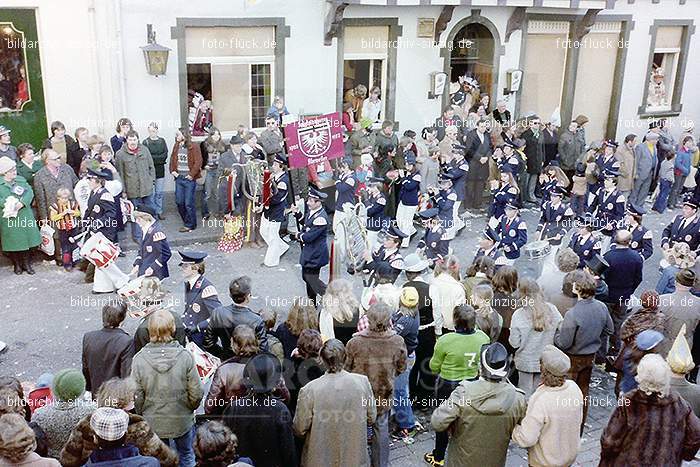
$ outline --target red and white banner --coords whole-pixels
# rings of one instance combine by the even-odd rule
[[[304,119],[285,125],[284,130],[289,157],[289,164],[291,168],[300,168],[338,158],[344,155],[343,133],[340,116],[337,112]]]

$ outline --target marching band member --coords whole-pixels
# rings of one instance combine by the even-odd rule
[[[445,237],[448,241],[454,239],[455,235],[454,229],[452,229],[454,222],[453,216],[454,210],[453,208],[454,204],[457,200],[457,196],[452,187],[452,180],[440,173],[439,182],[439,190],[436,194],[434,189],[430,190],[435,202],[435,205],[438,209],[438,218],[446,231]]]
[[[337,226],[344,220],[345,216],[344,209],[345,205],[355,206],[356,202],[355,187],[356,189],[356,182],[353,171],[347,161],[343,159],[338,159],[339,178],[335,181],[336,191],[336,196],[335,211],[333,221],[333,230],[335,235],[338,235],[338,231]]]
[[[371,278],[370,284],[378,279],[376,272],[385,269],[386,264],[390,266],[392,272],[391,277],[391,283],[395,282],[398,277],[401,273],[404,267],[404,261],[399,249],[402,239],[406,238],[406,234],[401,231],[398,227],[392,224],[383,231],[384,235],[383,244],[377,248],[372,253],[365,251],[365,256],[366,263],[363,269],[363,273],[369,273]]]
[[[222,306],[218,297],[218,293],[213,284],[204,276],[205,266],[204,260],[207,256],[206,252],[186,251],[188,252],[178,251],[181,258],[179,265],[185,279],[185,309],[182,318],[188,338],[202,348],[204,332],[207,326],[209,318],[214,309]]]
[[[601,246],[603,252],[607,251],[609,245],[612,237],[621,224],[625,213],[625,197],[616,189],[619,171],[607,171],[603,174],[604,178],[604,186],[593,196],[589,194],[589,212],[594,213],[596,218],[600,221],[603,226],[600,230],[603,235]]]
[[[275,153],[272,165],[272,186],[274,187],[268,205],[263,207],[260,228],[260,233],[263,239],[268,244],[263,264],[268,267],[275,267],[279,265],[280,257],[289,249],[289,245],[281,238],[279,234],[281,225],[285,218],[285,210],[287,206],[287,201],[289,178],[285,168],[287,161],[286,156],[282,153]]]
[[[369,251],[373,250],[376,244],[379,233],[382,229],[388,225],[389,219],[385,213],[385,209],[387,204],[387,196],[382,192],[383,186],[383,179],[372,177],[369,180],[367,192],[369,196],[363,201],[367,210],[366,227],[368,247]]]
[[[697,216],[698,208],[698,201],[691,196],[684,201],[681,214],[677,215],[671,223],[663,230],[661,242],[662,249],[667,250],[672,247],[677,242],[683,242],[687,243],[692,251],[697,251],[700,244],[700,223]]]
[[[566,192],[565,188],[560,186],[555,186],[550,193],[550,200],[545,202],[542,207],[542,212],[536,234],[538,239],[549,241],[550,245],[555,246],[560,245],[569,225],[574,216],[574,214],[568,204],[562,203],[562,199]]]
[[[96,170],[89,168],[87,176],[89,186],[91,190],[84,218],[89,234],[101,233],[110,241],[116,244],[117,236],[117,212],[116,201],[104,186],[106,181],[112,180],[112,172],[104,168]],[[94,269],[93,294],[110,293],[123,284],[114,284],[107,274],[90,264],[86,276],[90,275]]]
[[[310,185],[307,200],[307,208],[303,216],[303,227],[298,234],[290,234],[291,238],[298,240],[301,244],[301,254],[299,262],[302,268],[302,278],[306,285],[307,297],[315,302],[317,296],[323,296],[327,285],[319,279],[320,269],[329,263],[329,251],[327,243],[327,229],[330,222],[327,214],[322,205],[322,200],[328,198],[326,194]],[[302,215],[294,204],[292,209],[296,217],[301,221]]]
[[[594,221],[589,212],[583,216],[576,217],[575,225],[578,231],[573,234],[568,246],[579,256],[579,268],[583,268],[586,261],[590,260],[592,257],[601,252],[601,244],[597,237],[593,234],[594,226]]]
[[[463,150],[455,148],[453,150],[453,157],[449,163],[443,169],[444,175],[452,180],[452,186],[456,195],[456,199],[453,205],[452,228],[451,236],[454,237],[461,229],[465,227],[465,223],[459,215],[459,209],[462,203],[466,198],[466,176],[469,169],[469,165],[464,156]]]
[[[493,196],[493,201],[489,211],[489,216],[498,219],[504,214],[506,205],[518,199],[519,193],[518,187],[513,175],[512,169],[510,165],[504,164],[500,170],[500,181],[496,180],[491,180],[491,192]]]
[[[396,215],[396,223],[400,230],[406,234],[401,243],[401,248],[408,248],[411,236],[417,232],[413,224],[413,218],[418,208],[421,177],[416,168],[416,157],[413,152],[409,151],[404,154],[406,170],[399,170],[399,177],[397,184],[399,187],[399,203]]]
[[[430,266],[434,267],[435,262],[443,260],[449,253],[449,240],[446,239],[446,230],[438,218],[439,210],[436,208],[432,208],[419,212],[425,231],[424,236],[417,245],[417,250],[422,250],[422,255],[430,262]]]
[[[520,257],[520,249],[526,244],[528,239],[527,232],[527,224],[519,217],[519,204],[516,200],[506,205],[505,214],[498,219],[492,218],[489,222],[489,227],[493,228],[498,234],[500,238],[500,246],[503,250],[506,258],[506,264],[512,265],[516,259]]]
[[[512,144],[507,142],[502,145],[502,156],[496,161],[499,169],[502,173],[505,166],[509,167],[517,186],[519,172],[524,163],[524,161],[520,158],[519,153],[515,151],[515,146]]]
[[[558,161],[552,160],[540,176],[539,181],[542,186],[541,189],[542,197],[541,202],[541,206],[550,199],[551,192],[558,186],[566,188],[569,184],[569,179],[560,167]]]
[[[172,255],[170,247],[161,225],[157,220],[155,210],[148,206],[143,205],[135,208],[134,213],[134,218],[143,233],[143,237],[139,245],[139,252],[133,264],[133,268],[131,272],[131,276],[151,276],[156,277],[160,280],[169,277],[169,272],[167,263]]]
[[[603,152],[596,157],[595,162],[598,167],[599,181],[597,188],[600,188],[604,182],[604,174],[607,172],[620,172],[620,163],[615,154],[616,151],[619,145],[616,141],[610,140],[606,140],[602,142]]]
[[[479,247],[473,261],[480,257],[485,256],[493,259],[497,268],[503,265],[507,264],[506,258],[503,253],[498,247],[499,239],[498,233],[492,228],[487,226],[483,232],[479,239]]]
[[[645,213],[645,209],[636,207],[630,202],[627,207],[626,217],[627,227],[631,234],[630,248],[640,253],[644,260],[649,259],[653,253],[653,232],[642,225],[642,217]]]

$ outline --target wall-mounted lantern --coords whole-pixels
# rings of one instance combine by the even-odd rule
[[[141,47],[143,51],[147,70],[148,73],[155,76],[164,75],[167,68],[168,57],[170,49],[157,43],[155,37],[155,32],[152,27],[152,24],[147,24],[147,37],[148,45]]]

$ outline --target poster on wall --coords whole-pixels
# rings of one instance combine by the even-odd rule
[[[26,51],[27,43],[24,32],[20,30],[11,22],[0,22],[0,112],[16,112],[21,111],[24,105],[31,100],[30,88],[27,73],[27,64]]]
[[[320,164],[326,161],[342,157],[344,153],[343,135],[339,113],[336,112],[303,119],[285,125],[284,130],[289,156],[289,164],[291,168],[299,168],[314,164]]]

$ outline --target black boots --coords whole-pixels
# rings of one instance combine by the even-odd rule
[[[32,267],[30,258],[28,253],[24,255],[23,255],[21,260],[22,262],[22,270],[26,271],[28,274],[32,275],[36,274]]]
[[[17,275],[21,275],[23,271],[22,267],[20,263],[20,258],[15,254],[8,254],[8,255],[12,262],[14,267],[14,273]]]

